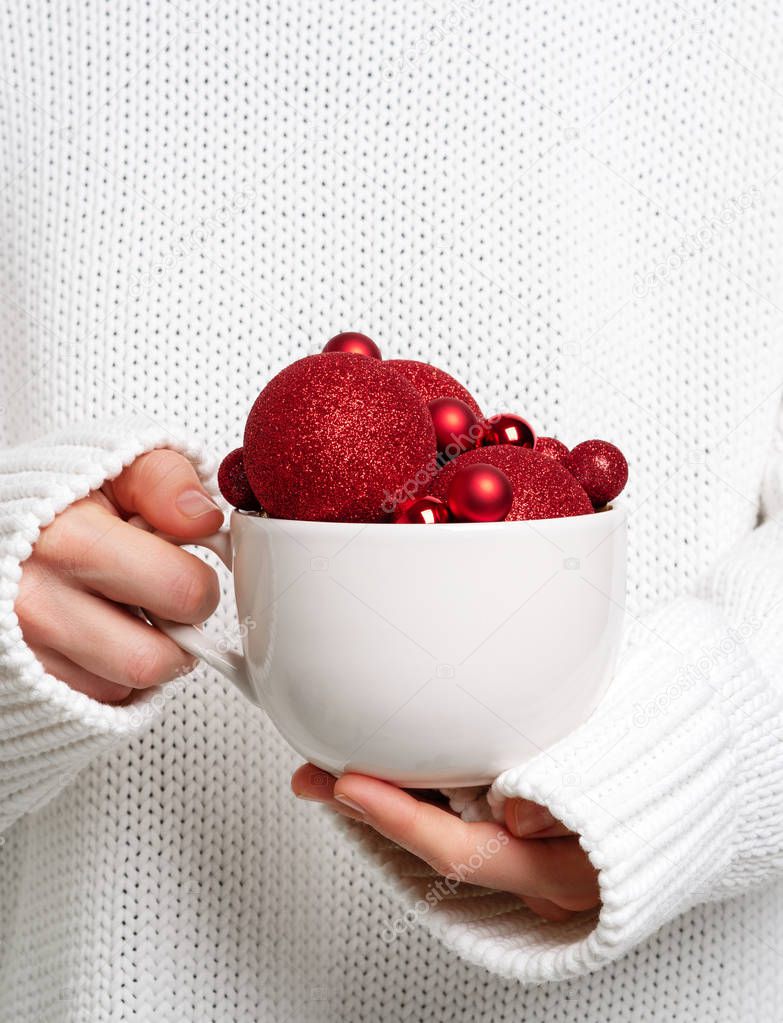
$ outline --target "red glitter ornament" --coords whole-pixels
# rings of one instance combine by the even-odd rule
[[[376,343],[366,335],[355,332],[344,332],[335,336],[328,341],[323,350],[324,353],[351,353],[381,360],[382,354]]]
[[[446,453],[453,457],[464,451],[474,448],[482,429],[478,418],[472,409],[463,401],[457,398],[444,397],[431,400],[428,405],[433,422],[438,450]]]
[[[406,377],[419,392],[426,403],[438,398],[445,397],[456,398],[464,402],[482,419],[483,415],[476,401],[463,385],[446,372],[427,363],[414,360],[396,359],[386,361],[384,365]]]
[[[449,521],[449,509],[443,501],[430,496],[427,496],[405,502],[398,507],[393,518],[393,522],[399,524],[442,524]]]
[[[491,522],[502,521],[511,509],[514,498],[512,486],[508,477],[503,471],[488,463],[478,462],[461,468],[453,476],[447,489],[447,502],[449,511],[457,521],[468,522]]]
[[[503,413],[491,417],[487,420],[481,437],[477,446],[490,446],[508,444],[533,449],[536,440],[535,433],[530,425],[523,417],[509,413]]]
[[[594,513],[593,506],[585,490],[566,469],[555,460],[516,445],[498,445],[464,453],[443,467],[435,478],[429,491],[432,496],[447,498],[451,482],[459,471],[475,464],[490,464],[502,470],[511,482],[514,494],[512,506],[506,517],[506,521],[551,518]]]
[[[260,393],[249,414],[244,435],[244,466],[252,488],[268,515],[278,518],[360,522],[381,522],[391,510],[388,497],[404,489],[412,497],[430,482],[436,457],[435,436],[429,411],[415,389],[405,378],[386,370],[378,360],[348,353],[325,353],[304,358],[283,369]]]
[[[574,447],[570,454],[570,470],[587,492],[594,505],[600,507],[617,497],[624,487],[628,478],[628,464],[622,452],[614,445],[606,441],[594,439],[583,442]]]
[[[570,452],[567,446],[557,438],[540,436],[536,438],[534,449],[535,453],[554,459],[568,469],[570,460]]]
[[[238,509],[249,511],[255,511],[260,510],[260,505],[251,488],[245,472],[243,461],[243,450],[240,446],[227,454],[219,466],[217,478],[218,486],[221,493],[228,503]]]

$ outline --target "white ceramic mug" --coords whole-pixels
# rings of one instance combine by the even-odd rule
[[[233,571],[243,651],[224,650],[202,629],[147,617],[186,650],[223,672],[254,703],[263,708],[289,743],[304,757],[333,774],[354,770],[411,787],[455,787],[490,783],[501,771],[528,759],[566,735],[590,715],[610,682],[619,643],[625,597],[626,535],[624,510],[616,507],[593,515],[510,523],[426,525],[354,524],[279,520],[233,511],[229,528],[196,542],[214,550]]]

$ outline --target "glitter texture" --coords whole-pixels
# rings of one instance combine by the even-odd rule
[[[243,462],[243,448],[239,447],[228,453],[220,464],[217,477],[218,486],[221,493],[228,503],[238,509],[249,511],[259,511],[259,504],[246,475]]]
[[[557,439],[552,437],[537,437],[534,449],[535,453],[556,460],[566,468],[570,468],[570,452],[568,448],[564,443]]]
[[[414,360],[386,360],[385,366],[405,376],[413,385],[426,403],[442,397],[458,398],[465,403],[482,419],[483,413],[475,400],[467,389],[446,372],[430,364]]]
[[[506,521],[562,517],[593,513],[593,506],[586,492],[568,471],[555,460],[514,445],[499,445],[466,452],[441,469],[430,488],[431,494],[442,499],[447,498],[451,481],[461,468],[478,463],[488,463],[502,470],[510,480],[514,493],[513,502]]]
[[[271,517],[327,521],[378,522],[388,518],[382,507],[387,498],[425,472],[436,457],[435,435],[427,406],[411,383],[376,359],[347,353],[326,353],[303,358],[281,371],[258,396],[250,412],[244,434],[245,469],[256,496]]]
[[[606,441],[596,439],[583,442],[573,448],[570,454],[569,470],[582,485],[596,506],[601,506],[617,497],[624,487],[628,478],[628,466],[625,457],[617,447]]]

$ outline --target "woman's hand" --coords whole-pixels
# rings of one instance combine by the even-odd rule
[[[564,921],[577,911],[595,908],[600,902],[597,872],[580,845],[578,837],[553,818],[546,808],[525,800],[508,800],[505,805],[505,828],[491,822],[466,823],[452,813],[413,796],[390,784],[359,774],[346,774],[338,780],[308,763],[297,770],[292,779],[292,788],[297,797],[323,802],[342,815],[362,821],[428,863],[439,875],[515,894],[534,912],[547,920]]]
[[[215,571],[190,553],[124,521],[137,513],[151,526],[184,540],[206,535],[221,526],[223,514],[205,492],[190,461],[172,450],[157,450],[139,457],[115,479],[67,508],[43,531],[24,565],[15,609],[24,638],[48,672],[102,703],[117,703],[127,700],[133,691],[153,686],[190,671],[197,662],[170,639],[135,616],[124,605],[139,605],[167,619],[193,624],[203,622],[217,607],[220,589]]]

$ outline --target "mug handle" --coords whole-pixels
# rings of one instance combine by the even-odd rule
[[[256,704],[258,700],[253,690],[246,660],[241,652],[229,649],[221,650],[213,639],[207,635],[202,626],[194,626],[163,619],[143,608],[139,608],[143,617],[171,639],[185,651],[195,656],[217,670],[233,683],[247,699]],[[233,552],[230,528],[224,526],[213,534],[193,539],[178,538],[151,528],[142,517],[136,515],[128,519],[129,523],[178,546],[194,545],[206,548],[215,553],[229,570],[233,572],[232,557]]]

